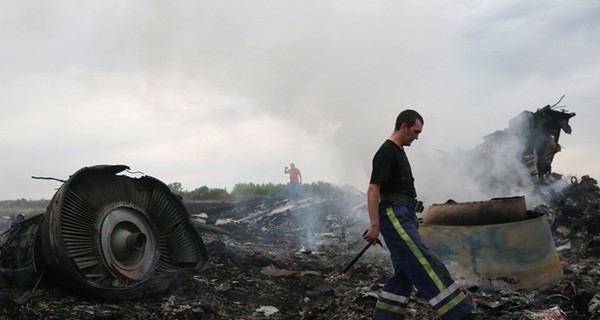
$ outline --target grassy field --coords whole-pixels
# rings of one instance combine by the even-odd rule
[[[46,211],[49,201],[50,200],[31,200],[21,199],[19,200],[6,200],[0,201],[0,216],[8,216],[22,214],[25,216],[28,216],[43,213]]]

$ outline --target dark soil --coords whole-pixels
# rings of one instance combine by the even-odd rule
[[[202,270],[185,270],[172,288],[165,292],[130,301],[101,300],[70,295],[47,279],[34,291],[12,288],[4,284],[0,293],[0,319],[345,319],[369,319],[381,285],[391,270],[385,247],[373,247],[345,274],[341,269],[366,245],[360,236],[366,227],[364,195],[357,194],[343,199],[255,200],[235,202],[185,203],[190,214],[206,213],[206,221],[198,224],[210,258]],[[473,288],[467,288],[480,319],[598,319],[599,307],[594,304],[600,291],[599,277],[600,243],[598,223],[600,196],[594,179],[570,185],[548,205],[540,208],[550,218],[557,247],[570,244],[570,249],[558,250],[566,276],[559,284],[547,290],[485,293]],[[410,306],[410,319],[437,319],[430,307],[415,293]]]

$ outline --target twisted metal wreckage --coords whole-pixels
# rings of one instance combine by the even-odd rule
[[[45,213],[15,223],[0,238],[0,275],[14,286],[35,288],[43,278],[75,294],[112,299],[133,299],[149,293],[166,291],[183,269],[200,267],[207,262],[208,256],[202,238],[190,220],[190,215],[178,197],[172,193],[164,183],[152,177],[133,178],[118,174],[129,168],[123,165],[103,165],[82,168],[69,178],[55,194]],[[474,284],[484,288],[540,288],[554,284],[561,278],[562,272],[546,217],[525,209],[524,197],[517,196],[478,202],[434,204],[427,212],[421,231],[426,242],[465,284]],[[546,185],[560,178],[550,170],[553,157],[561,148],[558,142],[561,131],[572,133],[568,122],[575,114],[548,105],[534,112],[525,111],[511,121],[508,129],[496,132],[484,138],[484,143],[473,151],[476,157],[490,158],[482,162],[493,166],[489,153],[516,139],[520,142],[517,157],[536,186]],[[492,175],[484,176],[492,170],[483,169],[479,173],[484,180],[496,181]]]
[[[178,276],[182,268],[199,268],[209,259],[201,237],[189,220],[189,214],[180,199],[162,182],[149,176],[134,178],[117,174],[130,168],[123,165],[101,165],[82,168],[69,178],[55,194],[45,213],[21,221],[13,225],[0,239],[0,255],[1,275],[12,285],[22,287],[34,287],[44,278],[75,294],[111,299],[132,299],[147,294],[166,290]]]
[[[435,204],[429,207],[420,231],[425,241],[440,257],[456,275],[459,282],[489,290],[545,289],[559,282],[564,274],[556,250],[548,219],[543,213],[527,210],[525,196],[511,196],[482,201],[458,203],[451,200],[442,204]],[[473,150],[471,156],[477,158],[482,165],[476,173],[479,181],[493,190],[508,190],[512,186],[502,186],[502,183],[514,183],[522,178],[497,177],[491,168],[499,166],[498,161],[508,162],[515,160],[529,178],[535,192],[544,193],[546,188],[563,177],[551,171],[551,165],[555,154],[561,150],[559,139],[561,130],[570,135],[569,119],[576,114],[554,109],[558,103],[553,106],[548,105],[533,112],[525,111],[511,120],[507,129],[484,137],[484,142]],[[505,157],[496,157],[499,151]],[[512,174],[519,174],[518,167]]]

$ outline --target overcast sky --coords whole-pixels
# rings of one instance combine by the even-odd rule
[[[405,108],[416,108],[426,118],[422,137],[407,150],[420,193],[426,195],[430,184],[445,177],[431,177],[431,160],[436,150],[469,150],[483,141],[482,136],[508,127],[508,121],[524,110],[534,111],[565,96],[560,105],[577,114],[570,122],[574,132],[559,138],[564,150],[554,157],[553,171],[567,175],[600,177],[600,107],[600,1],[376,1],[281,1],[169,1],[3,1],[0,5],[0,146],[1,158],[0,199],[50,199],[61,182],[31,179],[33,175],[65,179],[82,167],[103,164],[124,164],[167,183],[180,182],[186,191],[205,186],[231,189],[237,183],[287,183],[283,168],[292,161],[300,168],[305,182],[325,181],[366,190],[374,152],[391,133],[396,115]],[[452,181],[450,189],[460,189],[460,181]],[[431,194],[428,201],[442,201]]]

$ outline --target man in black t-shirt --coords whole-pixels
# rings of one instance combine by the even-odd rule
[[[394,273],[384,284],[375,307],[373,319],[390,320],[404,319],[413,285],[442,319],[469,319],[472,315],[473,307],[457,284],[452,279],[446,267],[424,243],[418,231],[418,222],[415,211],[420,203],[417,199],[411,167],[404,149],[417,139],[423,128],[424,121],[421,115],[413,110],[405,110],[398,115],[393,133],[382,145],[374,156],[372,172],[367,194],[370,227],[364,237],[368,242],[374,244],[381,233],[390,252]]]

